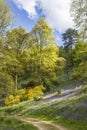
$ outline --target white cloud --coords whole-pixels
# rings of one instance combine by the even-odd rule
[[[38,0],[12,0],[16,5],[19,9],[24,9],[28,14],[29,18],[33,18],[37,16],[38,15],[35,8],[37,4]]]
[[[31,17],[35,18],[39,15],[38,12],[37,12],[35,7],[38,6],[38,2],[39,4],[39,6],[42,10],[46,18],[46,19],[50,25],[54,28],[55,28],[61,32],[70,27],[73,27],[73,22],[71,17],[70,16],[70,8],[69,3],[70,5],[71,0],[13,0],[13,2],[19,7],[17,8],[24,9],[28,14],[29,18],[33,18]]]

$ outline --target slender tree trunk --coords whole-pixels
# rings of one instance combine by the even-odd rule
[[[18,77],[16,73],[15,78],[15,90],[17,90],[17,85],[18,87],[17,80]]]

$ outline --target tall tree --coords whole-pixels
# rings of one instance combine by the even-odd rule
[[[72,46],[75,46],[75,43],[77,39],[77,31],[74,29],[68,28],[70,29],[68,29],[62,34],[63,42],[65,43],[63,43],[65,50],[68,50],[74,47]]]
[[[64,47],[60,48],[60,54],[62,50],[63,54],[64,52],[64,57],[66,60],[66,71],[68,75],[68,72],[72,71],[73,65],[74,67],[73,54],[73,49],[75,46],[75,42],[76,44],[78,34],[76,30],[74,29],[68,28],[70,29],[68,29],[62,34],[62,38]]]
[[[77,27],[82,39],[82,40],[87,41],[87,0],[72,0],[71,5],[71,15],[73,16],[75,24],[76,24],[76,28]]]
[[[8,27],[11,23],[11,15],[10,10],[8,5],[4,3],[4,0],[0,0],[0,36],[1,36],[5,34],[6,34],[6,32],[8,28]]]
[[[49,84],[46,82],[49,82],[53,80],[54,79],[52,78],[57,79],[56,74],[56,70],[55,72],[57,65],[58,57],[57,53],[58,55],[58,48],[56,44],[55,43],[55,38],[52,30],[47,23],[44,18],[41,18],[37,23],[31,32],[30,31],[29,38],[29,43],[30,47],[28,52],[29,58],[28,62],[30,70],[29,69],[30,73],[29,73],[33,78],[37,79],[37,81],[41,84],[45,84],[45,85]]]
[[[12,76],[15,82],[15,89],[17,89],[18,85],[18,80],[21,78],[19,77],[23,75],[22,74],[24,70],[23,71],[24,66],[23,66],[24,64],[22,60],[23,54],[23,48],[25,48],[25,41],[26,33],[25,29],[24,29],[21,27],[17,28],[16,28],[12,30],[13,31],[7,33],[7,38],[5,48],[6,46],[7,51],[5,53],[5,57],[7,62],[6,63],[8,73]]]
[[[5,48],[6,34],[6,33],[11,22],[11,17],[10,10],[8,5],[4,3],[4,0],[0,0],[0,98],[4,97],[11,93],[13,90],[14,83],[12,78],[11,75],[8,74],[6,70],[6,62],[4,52],[8,52],[7,51]]]

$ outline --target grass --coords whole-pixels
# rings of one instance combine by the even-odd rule
[[[67,120],[59,117],[55,119],[55,122],[61,124],[62,126],[66,126],[65,127],[70,129],[71,130],[87,130],[87,122],[83,121],[79,121],[71,119],[67,119]]]
[[[0,130],[39,130],[31,124],[20,121],[15,120],[7,118],[1,117],[0,118]]]

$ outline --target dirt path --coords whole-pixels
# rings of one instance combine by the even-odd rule
[[[19,116],[11,116],[9,117],[17,120],[24,121],[28,123],[30,123],[34,126],[38,128],[38,130],[69,130],[59,125],[52,123],[48,121],[43,121],[38,119],[30,118]]]

